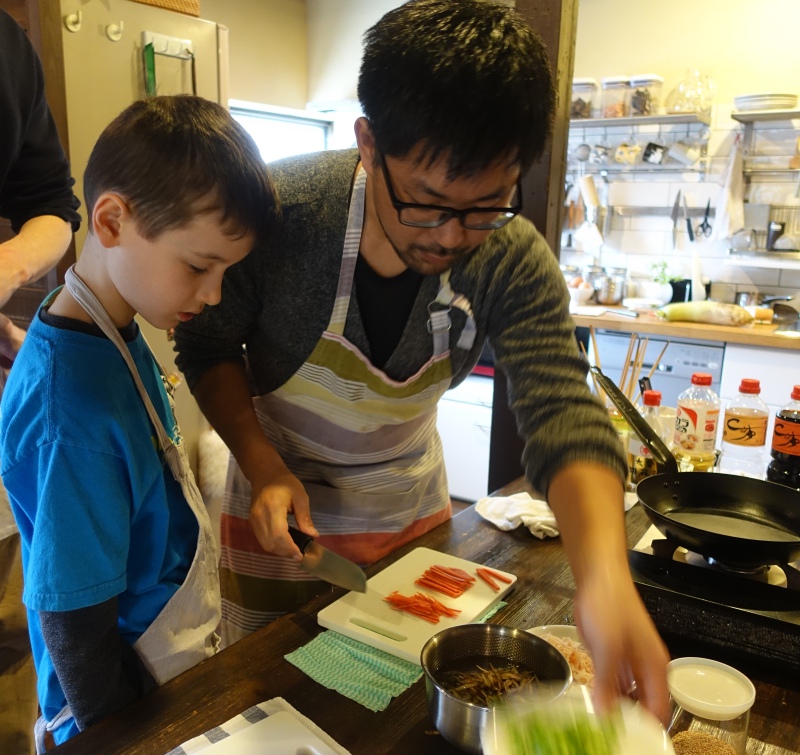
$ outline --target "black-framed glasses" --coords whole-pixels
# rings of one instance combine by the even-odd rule
[[[379,155],[380,163],[385,178],[390,199],[398,215],[399,221],[404,225],[422,228],[433,228],[440,227],[456,216],[464,228],[472,230],[491,230],[501,228],[510,222],[522,209],[522,191],[521,180],[516,183],[516,205],[509,207],[473,207],[460,210],[445,206],[401,202],[396,196],[389,172],[383,155]]]

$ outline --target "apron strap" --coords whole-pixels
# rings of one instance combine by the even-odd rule
[[[81,307],[88,313],[103,332],[117,347],[127,365],[159,440],[160,446],[171,465],[171,456],[168,452],[174,445],[166,431],[156,410],[142,382],[129,349],[127,345],[100,302],[94,294],[74,270],[74,265],[67,270],[65,277],[66,287]]]
[[[355,268],[359,252],[364,216],[367,174],[363,167],[359,167],[352,190],[342,256],[342,260],[335,301],[331,319],[327,329],[341,337],[344,333],[351,294]]]
[[[465,350],[471,349],[475,341],[476,333],[476,324],[469,300],[462,294],[455,293],[450,283],[450,268],[440,275],[440,286],[436,299],[428,305],[429,318],[428,329],[434,336],[434,356],[440,356],[447,347],[448,335],[451,325],[449,313],[453,306],[461,310],[468,316],[466,322],[456,346]]]
[[[46,721],[43,716],[39,717],[34,726],[34,735],[36,750],[36,755],[44,755],[46,751],[45,748],[45,735],[48,731],[52,732],[73,718],[71,708],[67,705],[50,721]]]

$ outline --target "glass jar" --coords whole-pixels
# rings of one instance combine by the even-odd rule
[[[593,288],[595,288],[595,281],[605,274],[603,266],[595,265],[586,265],[583,270],[583,279]]]
[[[598,86],[596,80],[592,78],[575,78],[572,83],[572,92],[570,114],[570,119],[584,119],[591,118],[594,112],[596,96]]]
[[[580,270],[578,266],[574,265],[560,265],[560,269],[563,275],[568,286],[570,285],[573,280],[580,277]]]
[[[696,751],[723,751],[719,748],[727,743],[732,755],[746,755],[747,737],[750,710],[755,699],[755,688],[748,678],[732,667],[710,659],[691,657],[673,659],[667,666],[667,681],[671,697],[672,711],[669,733],[674,742],[683,741],[688,751],[691,743]]]
[[[630,77],[631,94],[630,99],[630,115],[635,116],[642,116],[655,115],[660,112],[661,96],[663,85],[663,78],[654,74],[644,74]]]
[[[630,112],[630,98],[631,90],[629,76],[614,76],[601,79],[602,92],[601,105],[601,114],[603,118],[627,117]]]

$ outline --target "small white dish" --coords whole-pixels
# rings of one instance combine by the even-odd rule
[[[525,630],[535,635],[544,638],[544,635],[551,635],[560,639],[568,639],[577,642],[582,643],[583,641],[579,634],[577,627],[570,625],[543,625]]]

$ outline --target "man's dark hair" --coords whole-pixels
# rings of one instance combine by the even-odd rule
[[[516,11],[499,3],[480,0],[413,0],[388,13],[365,33],[365,47],[358,83],[358,96],[380,153],[403,158],[418,144],[423,148],[421,159],[431,162],[446,154],[451,175],[469,175],[502,158],[519,164],[523,174],[540,155],[551,130],[555,96],[551,72],[543,42]]]
[[[147,98],[131,104],[104,129],[90,155],[84,175],[84,193],[89,219],[98,196],[107,191],[116,192],[125,199],[141,234],[150,241],[165,231],[185,226],[199,213],[221,212],[225,234],[233,237],[254,236],[255,245],[264,244],[278,210],[277,200],[267,169],[253,140],[223,106],[197,96],[177,95]]]

